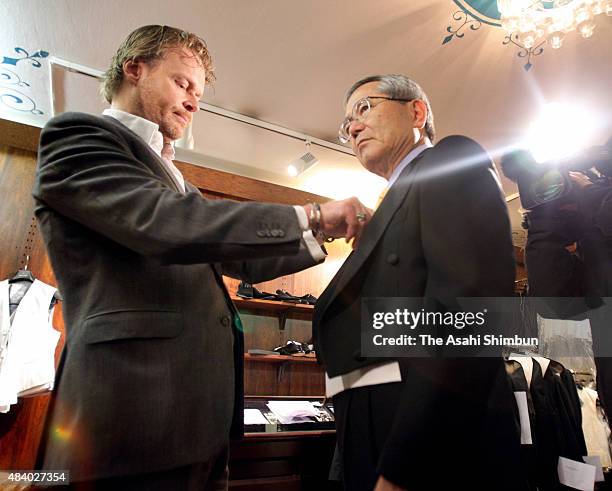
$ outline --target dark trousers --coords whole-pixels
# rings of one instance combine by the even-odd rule
[[[338,451],[341,459],[343,483],[346,490],[355,491],[363,490],[371,491],[374,487],[378,478],[377,466],[386,438],[390,431],[398,404],[401,391],[401,383],[391,383],[348,390],[334,396],[334,407],[337,426]]]
[[[228,449],[226,448],[212,459],[206,462],[193,464],[169,470],[139,475],[117,477],[74,483],[67,486],[47,487],[39,489],[45,490],[100,491],[226,491],[228,487]]]
[[[527,489],[524,469],[521,465],[520,440],[514,410],[516,403],[508,382],[501,358],[473,358],[469,359],[422,359],[400,360],[403,382],[369,386],[346,390],[334,396],[338,449],[341,457],[344,488],[351,491],[372,491],[381,472],[388,480],[414,491],[448,491],[468,489],[472,491],[523,491]]]

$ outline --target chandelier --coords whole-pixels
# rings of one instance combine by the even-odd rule
[[[501,26],[511,34],[516,34],[525,48],[530,49],[546,41],[556,50],[561,47],[566,34],[575,30],[584,38],[592,37],[595,27],[594,17],[602,13],[612,16],[612,0],[497,0],[498,9],[501,15]]]

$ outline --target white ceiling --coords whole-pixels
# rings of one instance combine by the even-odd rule
[[[452,18],[462,0],[310,0],[306,1],[256,0],[91,1],[79,0],[1,0],[0,16],[4,21],[0,36],[0,57],[22,58],[13,48],[22,47],[31,54],[42,49],[52,56],[104,71],[119,42],[133,29],[144,24],[167,24],[193,31],[207,40],[216,66],[217,84],[202,98],[205,102],[336,143],[337,127],[343,113],[341,104],[344,91],[358,78],[375,73],[405,73],[421,83],[431,98],[439,137],[459,133],[475,138],[496,157],[501,149],[520,139],[526,124],[537,115],[543,101],[562,101],[580,103],[605,117],[603,126],[593,135],[591,144],[603,143],[612,133],[610,117],[612,66],[612,19],[600,14],[594,36],[586,41],[573,32],[560,50],[545,49],[543,54],[533,57],[531,71],[525,71],[516,46],[502,44],[506,35],[500,28],[483,24],[477,31],[462,27],[465,37],[442,44],[443,38],[462,24]],[[297,180],[286,176],[286,165],[305,151],[303,142],[200,111],[194,123],[195,150],[181,155],[197,163],[338,198],[356,192],[372,205],[384,182],[362,170],[354,157],[314,145],[310,148],[320,162]],[[48,58],[40,58],[40,69],[27,60],[0,66],[0,117],[42,126],[50,113],[49,74]],[[97,94],[96,81],[81,75],[55,72],[56,109],[99,111],[104,105]],[[30,86],[18,85],[6,75],[7,68]],[[33,100],[43,115],[30,114],[28,97]],[[515,193],[515,187],[504,178],[505,194]],[[23,93],[21,105],[5,94]],[[517,210],[510,211],[518,231]]]

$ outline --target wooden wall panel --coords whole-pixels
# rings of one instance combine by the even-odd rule
[[[319,397],[325,395],[324,374],[321,366],[314,360],[292,360],[272,362],[253,359],[246,359],[245,365],[244,394],[249,395],[290,396],[315,396]]]
[[[30,194],[35,170],[35,154],[31,152],[12,148],[0,144],[0,274],[3,278],[16,271],[26,261],[21,256],[23,246],[25,242],[33,215],[34,202]]]
[[[31,195],[36,163],[36,156],[33,152],[0,145],[0,280],[9,277],[26,264],[26,256],[29,256],[28,268],[32,271],[35,277],[48,284],[57,285],[33,214],[34,203]],[[0,469],[33,469],[50,398],[49,394],[19,400],[7,414],[0,414]],[[65,340],[64,326],[60,304],[55,308],[54,327],[62,333],[56,351],[56,364]]]
[[[296,205],[301,205],[314,201],[322,203],[330,200],[328,198],[298,190],[221,171],[201,167],[177,161],[176,165],[183,174],[186,180],[206,193],[230,196],[235,199]]]

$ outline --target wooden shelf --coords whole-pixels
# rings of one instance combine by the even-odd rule
[[[332,435],[336,434],[336,430],[315,430],[311,431],[293,431],[271,432],[268,433],[264,432],[245,432],[244,437],[250,440],[255,440],[260,439],[264,440],[277,438],[280,439],[285,439],[293,437],[320,437],[324,435]]]
[[[287,318],[303,320],[312,320],[312,316],[314,311],[314,306],[307,304],[297,304],[286,302],[270,300],[252,299],[247,299],[232,295],[231,298],[238,309],[246,313],[263,316],[274,316],[278,318],[279,322],[279,329],[284,331],[285,323]]]
[[[245,353],[244,357],[245,361],[261,362],[272,363],[281,363],[285,362],[300,363],[317,363],[316,357],[297,356],[281,355],[260,355]]]

